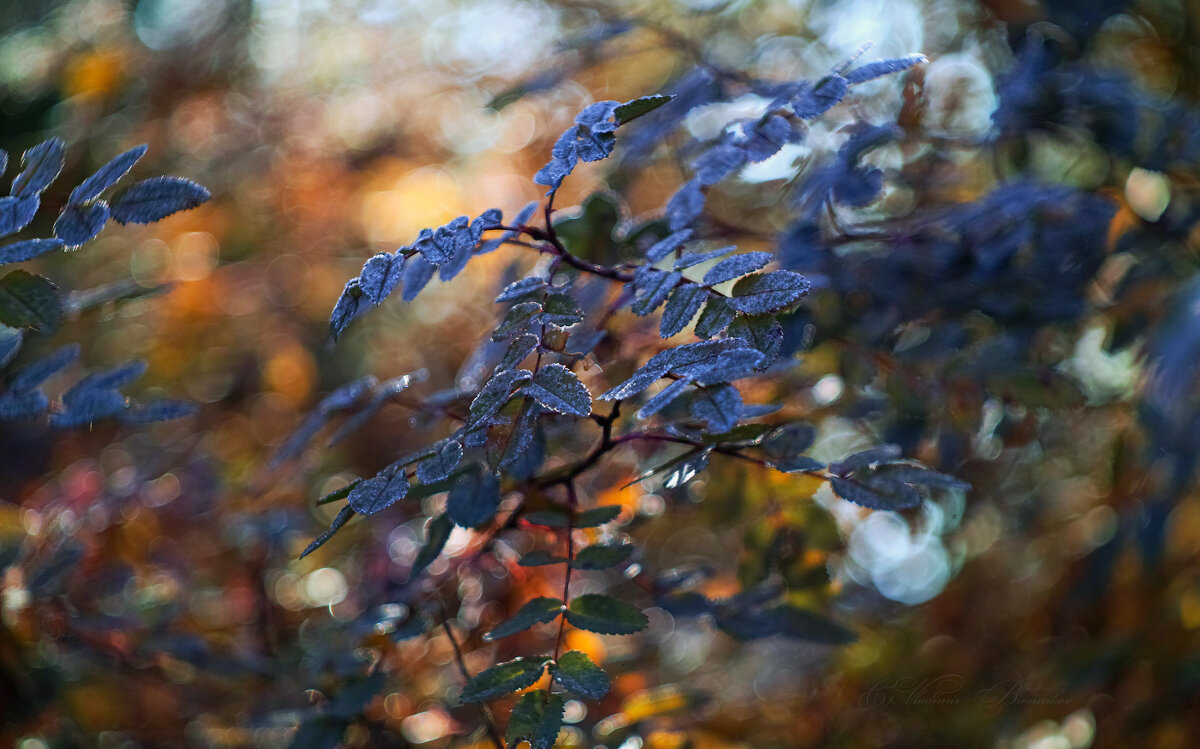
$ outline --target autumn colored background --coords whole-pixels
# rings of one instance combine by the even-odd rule
[[[416,551],[422,520],[356,524],[309,558],[296,557],[335,514],[313,499],[425,443],[407,410],[387,408],[362,432],[330,450],[318,445],[279,471],[267,470],[268,457],[321,395],[363,373],[453,383],[497,312],[489,303],[519,248],[489,254],[412,304],[388,303],[330,350],[328,314],[343,285],[371,254],[410,242],[419,230],[496,206],[510,214],[543,193],[531,180],[556,137],[586,103],[655,93],[699,50],[768,78],[816,77],[868,40],[875,58],[923,52],[931,61],[905,83],[874,83],[844,108],[863,120],[907,115],[923,137],[956,140],[955,180],[927,174],[921,195],[891,195],[889,201],[967,201],[980,197],[992,155],[982,148],[996,103],[995,78],[1013,64],[1006,34],[1034,23],[1098,17],[1092,59],[1118,66],[1148,92],[1192,102],[1200,92],[1197,9],[1181,1],[1085,4],[931,0],[529,2],[520,0],[286,2],[282,0],[77,0],[0,6],[0,146],[14,155],[51,133],[69,142],[65,185],[138,142],[151,144],[140,173],[185,175],[209,187],[213,201],[149,228],[111,227],[81,252],[38,263],[61,286],[78,290],[128,280],[169,290],[85,312],[55,339],[84,341],[88,368],[138,356],[150,361],[144,391],[186,398],[202,406],[197,417],[147,428],[104,425],[68,433],[0,430],[0,746],[42,747],[286,747],[298,722],[367,657],[386,661],[387,685],[361,699],[362,716],[344,736],[347,746],[464,746],[478,715],[445,698],[458,682],[446,637],[388,640],[389,613],[366,605],[397,582]],[[650,641],[636,647],[574,630],[570,646],[624,665],[604,706],[571,702],[568,724],[641,724],[644,738],[620,747],[977,747],[1192,746],[1200,732],[1200,501],[1190,495],[1173,510],[1161,564],[1152,570],[1128,549],[1098,579],[1093,553],[1112,540],[1118,511],[1139,492],[1117,469],[1137,417],[1128,401],[1144,374],[1134,354],[1103,352],[1101,328],[1077,347],[1072,372],[1101,405],[1050,422],[998,413],[965,470],[976,489],[929,504],[919,520],[825,510],[812,501],[820,482],[750,477],[735,465],[713,473],[698,490],[704,501],[672,507],[643,486],[619,490],[636,466],[617,461],[604,501],[623,504],[650,561],[714,566],[709,595],[736,590],[738,570],[772,542],[781,516],[805,527],[803,569],[831,582],[838,613],[861,637],[844,649],[772,639],[741,645],[708,626],[653,613]],[[507,600],[539,594],[544,578],[515,573],[460,585],[463,629],[501,617]],[[1107,158],[1102,150],[1046,139],[1035,161],[1045,177],[1086,181]],[[634,215],[659,210],[681,181],[678,166],[660,162],[618,184]],[[814,415],[838,402],[842,386],[838,351],[820,348],[806,354],[801,381]],[[1155,205],[1161,181],[1098,188],[1122,203],[1110,232],[1115,239]],[[569,208],[604,186],[602,166],[588,165],[567,181],[557,205]],[[653,20],[595,52],[587,36],[626,14]],[[855,445],[851,428],[824,420],[818,450],[835,457]],[[900,170],[922,149],[914,139],[879,158]],[[474,640],[466,661],[477,670],[495,661],[494,646]],[[597,738],[571,727],[563,739],[585,747],[605,739]],[[766,204],[774,174],[763,173],[759,188]],[[516,97],[530,80],[550,85]]]

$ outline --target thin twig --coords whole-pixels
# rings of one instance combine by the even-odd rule
[[[442,627],[452,646],[458,668],[465,681],[469,682],[472,678],[466,665],[461,648],[450,627],[448,613],[443,602],[439,601],[442,611]],[[485,704],[479,703],[480,710],[483,715],[487,731],[496,749],[506,749],[504,742],[499,733],[489,709]]]

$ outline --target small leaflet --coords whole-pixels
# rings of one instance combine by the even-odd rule
[[[164,176],[147,179],[134,184],[116,197],[111,203],[111,214],[113,219],[122,224],[134,223],[141,224],[153,223],[177,212],[193,208],[209,200],[212,194],[201,185],[185,178]]]
[[[148,147],[145,143],[131,149],[113,158],[72,190],[68,199],[68,204],[72,206],[79,206],[95,199],[105,190],[118,182],[136,163],[146,152]]]

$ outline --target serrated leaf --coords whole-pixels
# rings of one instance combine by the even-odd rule
[[[766,358],[764,363],[774,361],[781,350],[784,334],[781,324],[771,315],[743,315],[734,320],[729,329],[728,335],[745,341],[756,350],[764,354]]]
[[[417,464],[416,475],[421,483],[433,483],[445,479],[461,461],[464,451],[461,442],[455,439],[446,439],[435,445],[434,453]]]
[[[563,602],[557,598],[543,597],[537,597],[527,602],[511,617],[483,636],[484,640],[490,641],[509,636],[528,629],[536,624],[550,622],[557,618],[562,612]]]
[[[573,568],[581,570],[600,570],[615,566],[627,560],[633,552],[634,546],[627,544],[597,544],[582,548],[571,562]]]
[[[560,292],[555,292],[547,295],[543,303],[541,316],[538,321],[559,328],[566,328],[577,324],[583,320],[584,316],[578,304],[573,297],[568,294]]]
[[[155,222],[180,211],[191,209],[209,200],[212,194],[204,187],[186,178],[164,176],[147,179],[134,184],[115,198],[111,204],[112,218],[122,224],[132,223],[145,224]]]
[[[357,486],[365,480],[360,478],[353,481],[341,488],[328,493],[316,501],[315,505],[322,505],[327,504],[347,498],[350,493]]]
[[[423,256],[418,254],[410,257],[404,265],[404,272],[402,298],[405,302],[410,302],[415,299],[432,278],[436,267]]]
[[[971,489],[971,484],[953,476],[938,472],[923,466],[900,463],[890,463],[876,469],[876,473],[905,483],[956,489]]]
[[[336,341],[348,326],[359,313],[362,302],[363,293],[359,285],[358,278],[353,278],[347,281],[331,314],[330,323],[330,339]]]
[[[333,521],[329,529],[308,545],[298,558],[302,559],[307,556],[322,546],[354,516],[355,512],[351,507],[347,505],[340,510]]]
[[[823,114],[837,104],[845,97],[849,83],[844,77],[834,74],[821,79],[814,84],[806,84],[791,101],[792,107],[797,116],[803,119],[812,119]]]
[[[110,209],[105,201],[100,200],[86,205],[69,205],[64,208],[56,220],[53,229],[54,235],[68,246],[79,246],[93,238],[102,230],[110,215]]]
[[[692,320],[709,294],[703,287],[693,283],[686,283],[676,287],[672,292],[664,310],[660,326],[660,337],[668,338],[682,331]]]
[[[636,315],[643,316],[648,315],[664,302],[683,276],[677,271],[662,271],[654,268],[644,267],[638,271],[634,281],[637,294],[635,301],[631,308]]]
[[[810,289],[810,283],[803,276],[788,270],[779,270],[769,273],[752,275],[744,277],[735,284],[729,303],[735,310],[748,314],[764,314],[778,311],[788,306],[807,294]]]
[[[603,594],[586,594],[577,597],[571,601],[566,612],[567,621],[575,627],[600,634],[620,635],[633,633],[645,628],[648,624],[648,619],[643,612],[630,604]]]
[[[669,201],[666,208],[666,216],[669,228],[673,232],[677,232],[690,226],[703,212],[705,197],[698,180],[693,180],[684,184],[672,197]]]
[[[0,265],[26,261],[54,251],[63,250],[64,242],[60,239],[31,239],[0,246]]]
[[[530,355],[537,349],[539,341],[537,336],[530,334],[523,334],[512,339],[501,361],[496,368],[497,372],[515,369]]]
[[[392,253],[379,253],[370,258],[364,265],[359,276],[359,287],[367,298],[374,304],[381,304],[403,279],[405,260],[403,255]]]
[[[656,262],[679,249],[687,241],[692,237],[693,231],[690,227],[672,233],[657,242],[648,249],[645,254],[648,260],[652,262]]]
[[[79,344],[68,344],[49,355],[35,360],[22,367],[14,373],[9,382],[9,390],[13,392],[23,392],[30,391],[75,361],[79,357],[80,349]]]
[[[541,277],[527,277],[514,282],[505,287],[494,301],[498,303],[517,300],[530,295],[538,293],[547,287],[548,283],[546,279]]]
[[[409,573],[410,580],[415,578],[437,559],[445,545],[453,529],[454,524],[445,513],[431,520],[426,529],[426,541],[414,560]]]
[[[746,164],[747,160],[746,154],[740,146],[727,142],[721,142],[706,151],[693,163],[693,168],[696,179],[705,186],[710,186],[722,180]]]
[[[467,473],[458,478],[448,494],[446,513],[456,525],[468,528],[476,527],[490,521],[495,515],[500,499],[500,484],[498,478],[489,471],[475,470]]]
[[[0,236],[7,236],[15,233],[26,227],[34,218],[40,205],[40,198],[36,193],[23,197],[15,197],[9,196],[0,198]]]
[[[698,337],[707,339],[724,331],[733,320],[736,314],[734,310],[722,296],[710,295],[695,327],[695,333]]]
[[[687,379],[680,379],[672,382],[648,400],[637,413],[637,419],[646,419],[656,414],[684,395],[692,383]]]
[[[706,423],[706,431],[714,433],[724,433],[734,428],[741,415],[743,401],[737,389],[727,383],[698,389],[693,395],[689,407],[689,413],[695,419]]]
[[[496,665],[480,673],[468,681],[460,697],[463,702],[480,702],[496,698],[529,687],[538,681],[547,663],[543,658],[519,657],[510,661]]]
[[[673,270],[682,270],[702,264],[721,257],[724,255],[737,248],[733,246],[728,246],[705,252],[693,252],[685,253],[676,260],[673,266]]]
[[[96,198],[106,189],[113,185],[122,178],[145,153],[149,147],[145,144],[141,144],[113,158],[72,190],[68,199],[68,205],[81,205]]]
[[[762,443],[763,450],[772,458],[790,458],[802,454],[812,445],[817,433],[816,427],[807,422],[797,421],[775,428]]]
[[[520,384],[532,379],[532,373],[523,369],[515,369],[497,373],[487,382],[473,400],[469,409],[470,415],[466,427],[469,431],[482,424],[498,413],[511,399],[514,389]]]
[[[590,509],[579,514],[574,524],[575,528],[587,528],[601,526],[617,518],[621,513],[622,507],[618,505],[608,505]]]
[[[38,144],[27,150],[22,157],[22,170],[13,181],[10,194],[15,197],[23,197],[43,192],[61,172],[65,161],[65,144],[61,139],[56,137]]]
[[[616,107],[612,114],[618,126],[623,125],[656,109],[671,101],[675,97],[667,95],[652,95],[628,101]]]
[[[8,274],[0,280],[0,323],[15,328],[31,328],[44,333],[55,333],[62,321],[62,300],[57,287],[46,278],[19,270]]]
[[[543,365],[533,377],[532,381],[524,386],[522,392],[534,399],[543,406],[555,412],[583,417],[590,415],[592,402],[590,393],[573,372],[562,364]]]
[[[527,693],[521,697],[511,713],[505,739],[509,746],[514,749],[521,740],[529,741],[530,749],[554,749],[562,725],[564,702],[560,695],[540,691]]]
[[[773,254],[766,252],[749,252],[724,259],[707,271],[702,281],[706,285],[711,286],[729,281],[760,269],[765,266],[773,260]]]
[[[489,445],[489,456],[498,470],[513,473],[520,473],[513,468],[521,464],[530,456],[530,448],[534,447],[541,410],[540,406],[531,398],[525,397],[520,412],[514,420],[508,433],[496,443]]]
[[[500,341],[513,336],[525,333],[542,310],[541,303],[530,301],[515,305],[508,310],[504,319],[491,335],[492,341]]]
[[[837,496],[870,509],[879,510],[896,510],[914,507],[920,504],[921,497],[903,484],[899,484],[894,487],[869,486],[856,478],[850,479],[834,476],[829,478],[830,485]]]
[[[854,453],[841,460],[830,465],[832,471],[840,475],[844,475],[861,468],[864,468],[873,464],[899,459],[902,455],[902,451],[899,445],[893,444],[885,444]]]
[[[928,62],[928,58],[920,54],[914,54],[900,58],[896,58],[873,62],[859,67],[845,74],[846,82],[852,86],[877,78],[902,71],[921,63]]]
[[[366,516],[372,515],[390,506],[407,495],[409,487],[407,475],[403,469],[393,469],[381,473],[370,479],[362,481],[353,487],[347,495],[349,504],[357,513]]]
[[[596,700],[602,699],[611,690],[611,683],[607,673],[599,666],[592,662],[586,654],[576,649],[562,654],[552,666],[551,671],[555,679],[567,690],[584,697]]]

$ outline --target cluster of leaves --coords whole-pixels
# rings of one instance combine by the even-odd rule
[[[346,285],[330,319],[331,337],[340,337],[352,320],[400,287],[405,301],[413,300],[437,271],[444,282],[459,274],[471,258],[506,244],[534,249],[548,261],[501,289],[495,301],[506,306],[484,349],[490,372],[473,392],[443,391],[422,402],[408,401],[409,375],[381,384],[367,377],[328,395],[275,455],[274,465],[295,456],[336,413],[351,413],[329,441],[336,441],[363,424],[388,399],[435,412],[452,426],[448,436],[322,498],[320,503],[346,501],[329,529],[304,550],[305,556],[323,545],[356,515],[372,516],[402,501],[446,493],[445,510],[428,521],[424,546],[408,570],[411,583],[440,555],[454,526],[488,532],[491,538],[509,528],[543,526],[561,533],[562,554],[536,548],[522,557],[521,566],[565,566],[562,597],[535,597],[483,637],[490,641],[558,620],[559,634],[552,655],[520,656],[467,679],[462,701],[485,702],[529,687],[550,672],[551,689],[523,695],[508,720],[507,739],[550,748],[562,725],[563,699],[553,688],[596,700],[609,692],[609,676],[581,651],[560,652],[565,625],[609,636],[634,634],[649,622],[638,606],[600,592],[570,596],[572,572],[625,568],[636,551],[632,545],[606,542],[575,549],[574,530],[605,525],[619,516],[619,506],[580,507],[576,484],[611,451],[629,443],[646,443],[680,451],[634,478],[636,483],[660,476],[665,489],[679,489],[702,473],[715,453],[790,474],[806,474],[826,481],[835,494],[866,508],[896,510],[916,507],[932,488],[966,489],[966,483],[903,458],[897,445],[881,445],[827,466],[806,454],[817,430],[804,421],[770,422],[778,404],[747,404],[735,382],[782,375],[796,362],[785,349],[782,319],[792,318],[812,287],[809,280],[793,270],[777,268],[773,253],[712,246],[704,219],[706,191],[747,164],[765,160],[805,136],[805,122],[834,107],[854,84],[904,70],[924,60],[918,55],[851,68],[856,55],[816,82],[773,84],[771,106],[757,119],[731,122],[714,142],[701,145],[692,177],[669,199],[662,217],[652,216],[624,236],[624,262],[596,263],[578,253],[571,218],[554,220],[553,205],[558,188],[580,162],[600,161],[614,153],[620,128],[676,104],[672,96],[651,96],[626,102],[602,101],[586,107],[554,145],[550,160],[533,179],[548,188],[540,226],[531,223],[539,204],[530,204],[509,224],[497,209],[422,231],[413,244],[372,257]],[[716,600],[659,580],[655,595],[663,607],[682,616],[711,615],[719,627],[740,639],[781,635],[828,644],[849,643],[854,633],[815,611],[787,602],[775,585]],[[657,332],[667,340],[690,329],[699,340],[665,347],[594,398],[576,367],[589,358],[616,372],[627,364],[600,359],[601,343],[614,332],[605,324],[625,306],[638,318],[662,309]],[[809,220],[829,199],[864,206],[880,192],[882,174],[859,165],[859,156],[894,130],[862,124],[833,163],[815,172],[797,192],[795,204]],[[584,457],[543,469],[559,441],[554,437],[590,420],[602,429],[599,441]],[[562,494],[545,509],[535,509],[527,500],[559,488]],[[499,520],[501,499],[513,491],[521,500]],[[639,403],[632,419],[620,413],[632,402]],[[592,410],[603,400],[613,403],[607,414]]]
[[[74,251],[98,235],[110,218],[122,224],[149,224],[207,201],[211,195],[204,187],[184,178],[163,176],[142,180],[122,190],[109,202],[100,196],[118,183],[146,153],[147,145],[139,145],[110,160],[72,190],[54,222],[53,237],[20,239],[0,246],[0,265],[19,263],[66,250]],[[193,412],[190,403],[165,399],[139,406],[120,392],[120,388],[145,374],[146,363],[134,361],[83,376],[63,394],[57,409],[40,387],[44,382],[74,362],[79,357],[79,346],[71,343],[10,373],[0,397],[0,420],[25,420],[47,414],[51,425],[65,429],[111,418],[133,424],[178,418]],[[67,313],[79,310],[84,305],[62,294],[50,278],[15,269],[0,279],[0,366],[7,367],[18,355],[29,329],[44,334],[56,333]],[[13,178],[9,196],[0,199],[0,236],[14,235],[31,226],[42,204],[42,196],[64,168],[66,156],[63,140],[54,137],[31,147],[21,156],[21,171]],[[80,297],[98,303],[111,295],[84,295]],[[0,150],[0,173],[8,164],[8,155]]]

